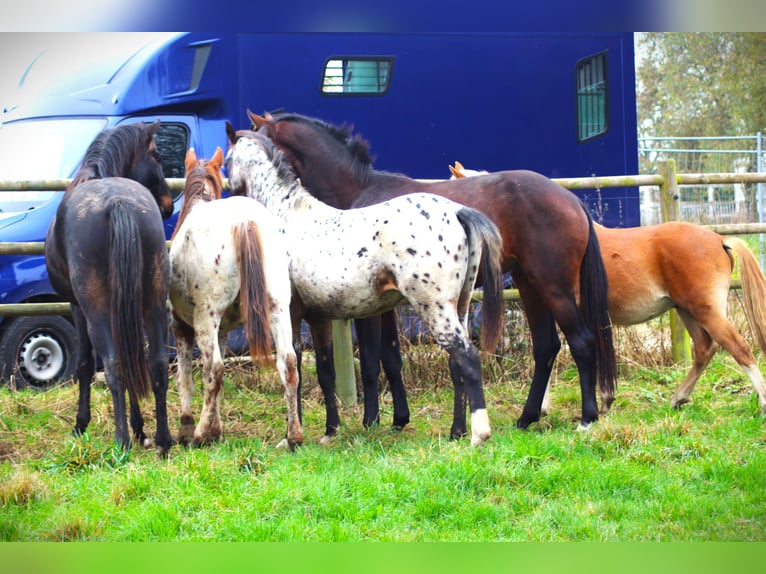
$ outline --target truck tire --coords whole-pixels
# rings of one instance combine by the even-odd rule
[[[47,390],[59,383],[72,379],[75,373],[77,356],[77,335],[74,326],[62,316],[33,316],[14,319],[7,324],[0,339],[0,371],[4,385],[14,380],[16,389],[32,388],[38,390]]]

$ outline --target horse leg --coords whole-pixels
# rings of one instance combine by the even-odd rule
[[[566,297],[561,297],[551,307],[555,319],[565,336],[572,356],[577,367],[581,392],[581,411],[580,430],[586,429],[598,419],[599,411],[596,390],[596,367],[595,340],[589,329],[585,326],[577,306],[574,300]],[[602,399],[603,412],[607,412],[611,403],[612,399],[611,394],[606,399]]]
[[[93,344],[96,354],[102,358],[106,382],[112,396],[113,410],[115,425],[115,442],[125,450],[129,450],[131,446],[126,407],[125,394],[125,383],[119,379],[117,358],[117,354],[111,329],[111,320],[107,313],[98,313],[91,309],[87,323],[87,334]],[[93,355],[89,353],[91,361],[82,366],[83,374],[92,373],[91,367]],[[78,426],[79,424],[79,411],[78,413]]]
[[[555,360],[561,346],[553,316],[536,293],[523,286],[527,285],[513,277],[520,290],[531,335],[534,366],[534,371],[529,393],[521,415],[517,422],[517,428],[524,429],[541,418],[543,401]]]
[[[194,331],[192,327],[183,322],[173,314],[172,327],[177,349],[177,369],[176,382],[179,396],[181,412],[180,417],[180,428],[178,438],[179,443],[185,446],[191,445],[194,437],[195,423],[192,411],[193,377],[193,355]]]
[[[677,390],[671,402],[672,408],[677,408],[688,402],[695,385],[719,345],[726,349],[743,369],[749,378],[759,398],[759,402],[762,412],[766,412],[766,385],[750,348],[744,338],[728,320],[720,309],[716,311],[698,312],[694,318],[687,310],[678,308],[678,312],[688,330],[693,343],[694,363],[685,380]]]
[[[389,382],[394,408],[392,429],[402,429],[410,422],[410,416],[405,389],[402,377],[402,361],[396,312],[394,309],[380,316],[381,328],[380,354],[384,372]]]
[[[166,457],[173,443],[169,427],[167,409],[168,371],[168,360],[166,343],[167,317],[165,306],[165,299],[163,296],[162,303],[147,313],[145,323],[148,341],[148,359],[153,392],[155,400],[156,426],[154,443],[157,454],[162,457]]]
[[[340,424],[335,388],[335,371],[333,359],[332,332],[332,325],[330,321],[313,321],[310,324],[316,360],[317,378],[324,397],[326,412],[326,425],[325,434],[320,441],[321,444],[328,444],[332,437],[337,434]]]
[[[287,406],[287,437],[279,443],[278,447],[287,446],[292,450],[304,443],[304,438],[298,410],[299,371],[297,354],[290,344],[291,338],[291,328],[290,321],[283,320],[287,312],[287,304],[281,309],[277,307],[273,308],[271,314],[271,324],[270,328],[276,351],[276,366],[282,382]],[[272,296],[272,300],[278,300],[278,298]]]
[[[95,373],[95,362],[92,345],[88,334],[87,323],[80,305],[72,304],[71,309],[72,316],[78,339],[77,362],[76,369],[79,387],[78,407],[73,435],[82,435],[86,430],[91,418],[90,401],[92,380]]]
[[[140,408],[139,402],[134,400],[129,395],[130,426],[133,432],[134,442],[146,448],[148,448],[150,442],[147,437],[144,431],[144,420]]]
[[[199,422],[195,430],[193,442],[195,446],[206,445],[220,440],[222,433],[222,422],[220,418],[220,394],[223,383],[224,366],[218,341],[218,326],[220,322],[220,317],[202,317],[203,313],[198,313],[195,319],[195,323],[197,334],[197,344],[200,351],[202,362],[202,375],[204,391],[203,405]]]
[[[491,433],[481,378],[480,354],[467,337],[462,340],[458,340],[448,347],[450,372],[455,393],[455,397],[451,435],[453,439],[466,435],[465,422],[466,417],[465,406],[465,399],[467,395],[471,416],[471,445],[477,446],[489,439]]]
[[[364,403],[363,424],[365,428],[379,425],[379,394],[378,381],[380,369],[381,351],[381,321],[380,316],[366,318],[356,319],[355,323],[359,352],[361,377],[363,388]]]

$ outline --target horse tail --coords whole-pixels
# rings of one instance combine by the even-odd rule
[[[480,269],[481,273],[481,284],[483,288],[481,334],[481,349],[486,352],[494,352],[502,334],[505,305],[503,295],[503,274],[501,266],[502,250],[502,239],[498,230],[494,223],[482,213],[472,208],[464,207],[457,212],[457,216],[464,228],[468,237],[470,253],[481,249]],[[472,290],[475,285],[470,285],[467,289]]]
[[[267,291],[266,275],[264,269],[264,255],[263,246],[258,226],[255,221],[248,221],[239,224],[233,228],[233,237],[237,252],[240,271],[240,306],[244,319],[246,335],[252,359],[257,362],[271,357],[270,332],[270,304]]]
[[[133,402],[148,395],[151,390],[148,367],[144,345],[144,335],[142,305],[143,297],[143,287],[142,282],[144,262],[141,246],[141,239],[134,209],[120,199],[115,199],[109,210],[108,253],[109,268],[108,275],[108,282],[111,295],[111,330],[116,352],[117,372],[120,382],[127,390]]]
[[[586,323],[594,338],[596,357],[596,375],[602,399],[606,404],[602,405],[602,409],[608,409],[613,400],[617,377],[617,364],[613,338],[612,326],[608,311],[608,282],[598,239],[594,227],[592,218],[586,211],[589,227],[589,239],[580,269],[580,287],[581,309]]]
[[[754,332],[759,345],[762,350],[766,351],[766,280],[754,255],[745,242],[739,238],[731,237],[724,240],[723,244],[725,249],[733,251],[738,258],[744,303],[744,309],[747,320]]]

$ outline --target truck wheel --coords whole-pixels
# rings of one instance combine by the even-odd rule
[[[16,389],[31,388],[39,390],[47,390],[60,382],[73,378],[75,371],[77,347],[77,337],[75,327],[61,316],[34,316],[14,319],[6,327],[0,340],[0,366],[3,380],[6,384],[14,377]]]

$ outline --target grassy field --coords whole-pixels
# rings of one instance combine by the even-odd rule
[[[747,379],[728,355],[718,353],[687,406],[678,412],[668,408],[669,399],[686,369],[667,365],[667,347],[655,330],[618,329],[621,380],[612,410],[587,432],[576,432],[580,401],[579,387],[568,351],[562,352],[554,370],[552,414],[525,432],[513,426],[525,400],[531,373],[526,338],[516,335],[509,339],[505,356],[484,358],[485,387],[493,435],[487,444],[473,449],[467,440],[448,440],[453,396],[444,352],[429,346],[406,346],[405,379],[410,393],[411,423],[402,433],[389,431],[392,405],[384,389],[381,427],[363,430],[359,404],[341,409],[343,429],[329,447],[317,444],[324,428],[324,410],[314,377],[309,374],[304,394],[305,445],[293,453],[273,448],[285,431],[285,409],[278,378],[268,369],[253,376],[245,363],[228,365],[223,402],[225,441],[206,448],[188,450],[175,446],[168,460],[158,460],[152,450],[117,451],[112,445],[113,424],[109,394],[102,382],[94,385],[92,422],[87,437],[71,437],[77,402],[76,386],[68,384],[45,393],[0,391],[0,541],[733,541],[764,541],[766,532],[766,423]],[[178,396],[172,384],[169,399],[173,433],[178,427]],[[143,407],[153,433],[152,402]]]

